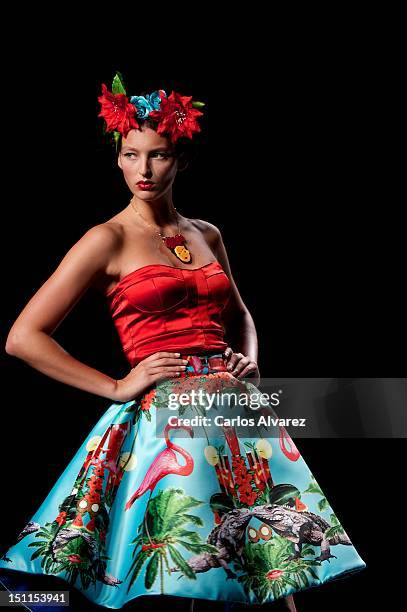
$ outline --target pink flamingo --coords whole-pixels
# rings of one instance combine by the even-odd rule
[[[194,437],[193,429],[189,426],[185,425],[173,425],[167,424],[164,431],[167,448],[160,452],[155,458],[153,462],[150,466],[142,482],[126,504],[125,509],[130,509],[134,502],[148,490],[150,490],[150,496],[157,483],[168,474],[175,474],[183,476],[188,476],[193,472],[194,462],[192,456],[183,448],[172,443],[168,436],[169,429],[185,429],[191,437]],[[180,465],[177,461],[177,456],[174,452],[174,450],[178,452],[184,457],[186,461],[185,465]]]
[[[288,434],[284,427],[279,426],[280,432],[280,438],[279,436],[280,447],[285,456],[292,461],[296,461],[300,458],[300,453],[297,448],[293,441]],[[286,440],[290,448],[288,450],[285,444]]]

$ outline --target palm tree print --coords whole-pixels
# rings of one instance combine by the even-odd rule
[[[204,552],[214,553],[218,552],[216,547],[205,543],[197,532],[185,528],[189,524],[199,527],[203,527],[203,521],[199,516],[188,513],[191,509],[205,503],[185,494],[183,489],[168,488],[160,491],[155,497],[150,498],[147,515],[138,528],[138,535],[131,543],[135,545],[133,552],[134,558],[125,579],[131,575],[127,589],[128,593],[146,563],[145,577],[144,581],[146,589],[151,589],[158,575],[160,582],[160,592],[164,595],[164,572],[171,576],[169,557],[183,575],[190,579],[196,579],[195,573],[189,565],[177,547],[182,547],[190,552],[198,554]]]
[[[238,560],[235,560],[235,567],[245,572],[238,577],[238,581],[241,582],[247,595],[252,591],[260,604],[271,598],[275,599],[291,594],[292,588],[297,591],[310,586],[309,576],[318,581],[318,576],[313,567],[322,564],[319,561],[301,558],[294,560],[288,560],[294,550],[293,544],[288,540],[275,534],[272,539],[263,543],[247,543],[243,551],[244,564],[240,564]],[[302,555],[314,555],[315,551],[312,546],[307,545],[302,548]]]

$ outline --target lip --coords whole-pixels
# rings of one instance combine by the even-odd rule
[[[140,187],[139,188],[147,190],[152,188],[154,187],[154,183],[150,182],[146,182],[140,181],[136,184]]]

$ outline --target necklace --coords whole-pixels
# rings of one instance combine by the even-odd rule
[[[185,245],[186,239],[180,232],[178,218],[177,221],[177,234],[174,236],[165,236],[152,225],[146,221],[139,211],[134,207],[133,198],[130,202],[131,206],[136,214],[140,215],[139,216],[146,225],[153,229],[155,233],[159,235],[163,242],[177,258],[181,261],[185,263],[192,263],[192,258],[191,254],[189,250]],[[174,206],[175,212],[177,210]]]

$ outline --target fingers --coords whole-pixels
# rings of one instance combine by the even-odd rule
[[[240,375],[243,369],[244,369],[250,364],[251,360],[250,358],[246,356],[242,356],[236,364],[232,373],[235,376]]]
[[[238,362],[244,357],[242,353],[232,353],[231,358],[230,356],[229,362],[227,368],[233,375],[235,371],[238,363]]]
[[[228,361],[233,354],[232,348],[228,346],[224,351],[223,354],[226,360]]]
[[[187,365],[188,360],[180,358],[179,353],[165,352],[161,351],[156,353],[155,353],[144,360],[149,367],[161,367],[164,365]]]
[[[152,374],[158,374],[162,372],[172,372],[180,372],[185,370],[186,369],[186,365],[181,364],[183,365],[177,365],[161,366],[149,368],[149,372]]]
[[[157,352],[152,354],[145,358],[143,361],[148,362],[157,360],[164,358],[180,358],[180,353],[178,352],[173,352],[159,351]]]
[[[149,374],[150,380],[150,381],[155,382],[162,380],[166,380],[166,379],[178,377],[181,375],[181,371],[177,369],[178,370],[165,369],[161,369]]]
[[[227,369],[233,376],[238,377],[242,377],[253,374],[257,372],[258,374],[258,364],[249,357],[244,355],[241,353],[234,353],[230,347],[227,347],[224,352],[225,358],[228,358],[228,362]]]
[[[256,362],[251,361],[243,370],[238,373],[238,376],[242,378],[246,376],[251,376],[258,372],[258,366]]]
[[[189,361],[178,358],[162,358],[151,362],[148,364],[148,368],[154,367],[153,368],[160,367],[169,366],[167,367],[174,366],[178,366],[182,365],[187,366],[188,362]]]

